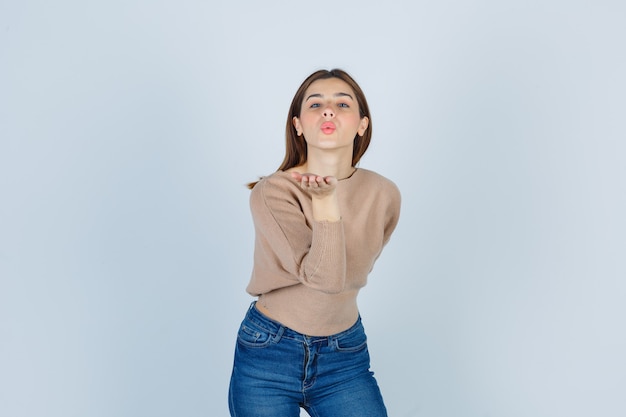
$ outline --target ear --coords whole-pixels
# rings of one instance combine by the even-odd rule
[[[369,118],[366,116],[365,116],[361,119],[360,124],[357,133],[359,134],[358,135],[362,137],[367,129],[369,125]]]
[[[296,117],[294,116],[292,120],[293,125],[296,130],[298,136],[301,136],[302,134],[302,127],[298,117]]]

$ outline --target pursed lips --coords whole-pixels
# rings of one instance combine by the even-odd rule
[[[334,123],[332,122],[324,122],[321,126],[321,130],[326,134],[330,134],[334,132],[336,129],[336,127]]]

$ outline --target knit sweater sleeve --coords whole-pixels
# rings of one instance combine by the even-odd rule
[[[383,246],[387,244],[399,221],[401,204],[401,194],[397,186],[393,182],[386,180],[388,184],[388,195],[386,199],[388,206],[385,220],[383,240]]]
[[[300,283],[313,289],[328,293],[339,293],[344,289],[346,278],[346,249],[343,222],[315,221],[304,207],[311,199],[286,178],[272,176],[258,183],[252,191],[250,202],[256,235],[255,248],[255,268],[248,291],[257,295],[279,288]]]

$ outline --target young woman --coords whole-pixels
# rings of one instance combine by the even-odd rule
[[[291,102],[286,129],[286,157],[277,172],[251,184],[250,204],[256,232],[253,273],[246,291],[259,298],[251,305],[239,329],[229,395],[230,412],[232,417],[298,417],[302,406],[312,417],[381,417],[387,415],[379,388],[371,370],[366,340],[357,305],[357,296],[374,264],[397,224],[400,210],[400,193],[393,183],[380,175],[357,166],[371,140],[372,124],[366,99],[359,85],[343,70],[315,71],[302,84]]]

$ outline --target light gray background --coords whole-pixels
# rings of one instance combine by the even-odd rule
[[[374,142],[361,164],[394,180],[403,192],[403,213],[397,232],[379,260],[360,299],[376,372],[392,416],[496,417],[625,416],[626,188],[626,81],[626,7],[622,1],[351,1],[339,2],[265,1],[0,1],[0,415],[8,417],[226,416],[228,383],[236,330],[251,299],[244,291],[251,269],[253,235],[245,183],[275,170],[282,159],[286,110],[300,82],[315,69],[341,67],[352,73],[367,94],[373,114]]]

